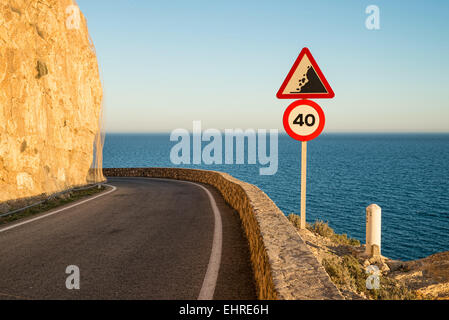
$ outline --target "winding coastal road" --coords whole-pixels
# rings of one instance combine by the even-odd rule
[[[227,205],[217,191],[209,186],[174,180],[135,178],[109,178],[109,190],[93,199],[69,205],[63,208],[18,222],[0,227],[0,299],[209,299],[256,299],[253,277],[250,264],[248,246],[237,213]],[[70,290],[66,288],[66,268],[73,265],[80,268],[80,290]]]

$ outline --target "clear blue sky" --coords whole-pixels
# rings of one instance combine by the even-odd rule
[[[87,18],[91,36],[96,47],[104,84],[106,103],[105,120],[107,132],[167,132],[177,128],[191,128],[193,120],[203,120],[203,128],[282,128],[282,115],[290,100],[276,100],[276,93],[301,49],[308,46],[337,95],[334,99],[315,100],[322,106],[327,116],[326,132],[449,132],[449,1],[350,0],[344,1],[193,1],[101,0],[78,0],[78,4]],[[376,4],[380,8],[381,30],[365,29],[366,6]]]

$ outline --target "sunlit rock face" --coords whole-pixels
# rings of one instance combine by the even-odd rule
[[[56,192],[71,186],[86,184],[93,157],[93,146],[95,137],[99,130],[99,120],[101,115],[102,91],[95,51],[89,37],[86,21],[72,0],[2,0],[0,4],[0,202],[15,199]]]

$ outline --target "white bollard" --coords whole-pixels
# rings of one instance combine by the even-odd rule
[[[381,208],[376,204],[372,204],[366,208],[366,249],[365,253],[370,256],[377,256],[381,254]]]

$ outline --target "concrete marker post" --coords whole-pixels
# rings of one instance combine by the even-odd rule
[[[366,208],[366,247],[365,254],[366,254],[372,257],[375,256],[379,256],[381,253],[381,208],[376,204],[372,204]]]

